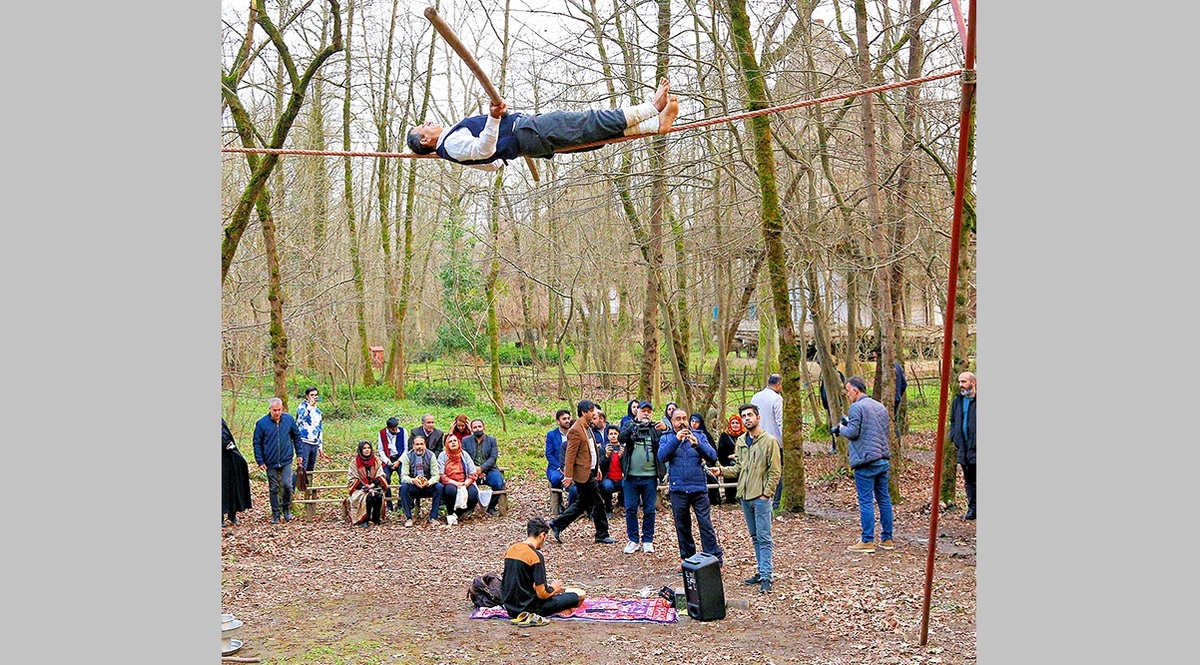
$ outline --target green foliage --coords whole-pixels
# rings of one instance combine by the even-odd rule
[[[484,341],[482,327],[479,323],[479,316],[486,307],[481,270],[478,264],[470,258],[475,241],[464,233],[461,209],[454,207],[444,223],[441,235],[449,248],[448,260],[440,266],[438,274],[441,284],[441,301],[444,307],[444,316],[437,330],[437,347],[441,352],[462,351],[478,352]]]
[[[407,388],[406,393],[409,397],[417,401],[449,407],[461,407],[474,404],[476,398],[475,393],[470,384],[463,382],[456,382],[448,385],[442,385],[423,383],[416,383]]]
[[[498,350],[499,362],[504,365],[515,366],[529,366],[534,364],[531,348],[524,346],[518,346],[514,343],[501,343]],[[558,363],[558,351],[554,348],[549,348],[539,352],[545,362],[552,363]],[[563,363],[570,362],[574,354],[574,348],[570,345],[564,345],[563,354]]]

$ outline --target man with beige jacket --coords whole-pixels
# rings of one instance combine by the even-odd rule
[[[761,428],[759,408],[753,404],[745,404],[738,409],[747,432],[737,439],[733,466],[717,467],[724,478],[737,478],[737,498],[741,504],[749,533],[754,546],[757,565],[757,573],[743,582],[748,585],[759,584],[761,593],[771,593],[773,577],[772,499],[782,474],[780,446],[776,438]]]

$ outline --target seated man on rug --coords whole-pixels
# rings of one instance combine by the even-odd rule
[[[581,588],[567,591],[560,579],[547,583],[544,559],[541,550],[545,543],[550,527],[547,521],[536,516],[527,522],[527,538],[509,547],[505,555],[502,583],[503,604],[510,617],[520,625],[545,625],[548,621],[545,616],[576,607],[581,604],[585,596]]]
[[[678,98],[669,95],[669,81],[663,78],[651,102],[630,107],[576,112],[557,111],[537,114],[508,113],[504,100],[490,106],[489,114],[468,117],[448,129],[439,124],[429,121],[412,128],[407,135],[407,144],[414,153],[420,155],[435,153],[443,159],[485,171],[496,171],[508,161],[521,156],[551,159],[555,151],[624,136],[667,133],[679,114]]]

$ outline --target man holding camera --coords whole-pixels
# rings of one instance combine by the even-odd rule
[[[703,551],[721,560],[723,555],[711,522],[710,505],[707,486],[709,475],[705,462],[715,464],[717,459],[716,451],[703,433],[692,429],[688,425],[688,413],[683,409],[675,409],[671,418],[674,431],[662,436],[657,459],[669,465],[670,499],[675,525],[681,559],[687,559],[696,553],[690,510],[694,513],[699,527]]]
[[[889,459],[890,455],[889,436],[890,420],[885,406],[865,394],[866,388],[864,380],[858,376],[853,376],[845,381],[845,392],[850,402],[849,413],[831,431],[849,440],[848,461],[854,474],[860,512],[861,539],[848,547],[848,551],[858,553],[874,553],[875,504],[879,503],[880,547],[885,550],[893,550],[893,511],[888,486]]]
[[[657,487],[659,480],[666,475],[666,465],[658,459],[660,439],[667,427],[662,421],[652,421],[652,404],[648,401],[641,401],[638,406],[634,419],[621,426],[617,440],[625,446],[620,461],[623,474],[622,487],[628,541],[623,551],[626,555],[636,552],[640,545],[644,553],[652,553],[655,528],[655,515],[657,500]],[[641,533],[639,536],[638,507],[642,509]]]

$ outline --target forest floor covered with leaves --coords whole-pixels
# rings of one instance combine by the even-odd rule
[[[471,620],[467,590],[474,576],[502,572],[504,551],[523,537],[527,518],[549,514],[549,492],[541,475],[510,479],[510,508],[507,517],[476,516],[457,525],[405,528],[399,510],[380,526],[354,528],[340,521],[340,510],[325,503],[314,518],[299,517],[288,524],[271,525],[266,482],[253,482],[253,510],[239,515],[239,526],[222,529],[222,610],[242,621],[240,658],[261,658],[263,663],[510,663],[533,662],[647,663],[973,663],[976,659],[976,525],[959,519],[960,512],[941,513],[927,645],[919,646],[929,521],[932,434],[905,436],[911,460],[899,479],[904,502],[895,506],[895,550],[862,555],[844,551],[860,533],[853,478],[836,473],[837,461],[824,443],[806,443],[806,515],[783,515],[774,522],[775,592],[766,596],[740,581],[756,572],[754,554],[740,509],[731,505],[714,506],[713,521],[726,557],[722,572],[726,599],[746,599],[749,609],[730,608],[724,621],[699,622],[682,613],[676,625],[552,621],[549,626],[517,628],[501,620]],[[617,545],[593,544],[593,525],[581,519],[563,532],[564,545],[549,539],[544,549],[549,576],[586,589],[590,596],[633,597],[644,587],[681,586],[680,563],[670,508],[660,499],[654,553],[623,554],[624,520],[619,508],[610,528]]]

